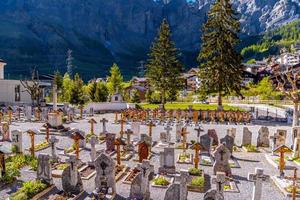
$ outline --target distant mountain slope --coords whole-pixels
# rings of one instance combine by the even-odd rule
[[[165,0],[161,1],[143,0],[0,0],[0,57],[8,62],[6,73],[15,77],[21,74],[28,74],[30,68],[37,66],[41,73],[51,73],[55,70],[66,71],[66,56],[68,48],[73,50],[74,63],[78,67],[74,70],[80,72],[84,79],[107,75],[109,66],[115,61],[119,64],[123,74],[128,77],[137,73],[139,61],[147,59],[147,54],[162,19],[167,17],[173,32],[173,37],[182,54],[181,58],[187,68],[197,65],[196,60],[200,45],[200,28],[206,19],[206,14],[213,0],[197,0],[188,4],[186,0]],[[299,17],[300,9],[300,4],[298,0],[233,0],[237,9],[241,14],[242,29],[244,37],[255,36],[263,31],[283,24]]]
[[[241,52],[245,60],[248,60],[253,58],[256,59],[262,59],[269,56],[270,55],[274,55],[278,54],[281,48],[284,47],[288,47],[296,42],[300,42],[300,19],[295,21],[281,27],[267,32],[258,37],[257,41],[253,40],[252,44],[243,48]]]

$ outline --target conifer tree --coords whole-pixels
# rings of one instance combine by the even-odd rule
[[[183,82],[181,78],[182,65],[178,59],[178,53],[175,47],[175,43],[171,40],[171,33],[169,25],[166,19],[164,19],[160,27],[159,33],[152,46],[147,65],[145,66],[147,67],[146,76],[149,78],[151,87],[161,92],[161,103],[164,105],[166,101],[166,93],[171,90],[179,90],[183,87]]]
[[[93,82],[89,84],[89,92],[88,90],[89,98],[90,98],[92,102],[96,102],[95,99],[95,95],[97,88],[97,84],[94,80]]]
[[[241,63],[242,59],[241,55],[236,51],[236,47],[239,41],[238,34],[240,28],[240,24],[236,13],[233,9],[229,0],[216,0],[208,13],[208,21],[203,25],[202,43],[201,50],[198,59],[200,63],[200,70],[199,74],[201,82],[201,91],[205,94],[210,94],[214,93],[218,94],[218,101],[219,109],[222,109],[222,96],[229,94],[231,92],[235,92],[239,95],[242,96],[240,92],[241,88],[243,68]]]
[[[112,95],[118,91],[119,93],[122,88],[123,78],[123,77],[117,64],[115,63],[114,63],[110,70],[110,76],[108,78],[107,82],[107,86],[109,90],[109,93]]]
[[[71,96],[70,103],[76,105],[83,105],[85,102],[85,96],[83,88],[84,84],[78,73],[76,73],[74,77],[73,86],[71,89]]]

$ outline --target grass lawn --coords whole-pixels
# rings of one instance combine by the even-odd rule
[[[169,110],[172,109],[174,110],[179,109],[189,109],[187,108],[191,105],[192,106],[194,110],[217,110],[217,105],[215,104],[208,104],[190,103],[181,102],[177,103],[169,103],[165,104],[165,109]],[[154,109],[160,107],[158,106],[160,105],[156,104],[140,103],[142,104],[138,104],[144,109]],[[223,107],[225,111],[230,110],[235,110],[245,111],[241,108],[227,105],[223,105]]]

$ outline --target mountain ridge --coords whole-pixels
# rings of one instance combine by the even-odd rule
[[[166,0],[162,1],[144,0],[71,0],[67,1],[61,0],[0,0],[0,45],[0,57],[8,62],[5,74],[11,74],[11,78],[23,74],[29,74],[29,69],[37,66],[41,73],[51,73],[55,70],[66,71],[67,49],[73,50],[74,63],[76,67],[74,71],[79,72],[86,80],[95,77],[105,76],[110,66],[113,62],[117,62],[126,78],[136,74],[139,61],[147,59],[147,54],[162,19],[167,18],[170,24],[175,42],[182,54],[181,58],[186,67],[197,66],[196,59],[200,46],[200,28],[206,20],[206,14],[214,0],[200,0],[192,2],[186,2],[186,0]],[[233,4],[241,14],[242,37],[255,36],[264,31],[281,25],[299,18],[300,8],[300,3],[295,0],[234,0]]]

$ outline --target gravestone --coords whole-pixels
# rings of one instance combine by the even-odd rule
[[[102,132],[100,133],[105,134],[107,133],[106,123],[109,121],[105,118],[104,118],[101,120],[100,121],[102,124]]]
[[[51,163],[50,165],[50,156],[47,154],[40,153],[38,157],[37,172],[37,179],[48,184],[52,184]]]
[[[110,133],[106,133],[106,139],[105,137],[106,145],[106,153],[110,154],[111,153],[115,151],[115,147],[114,143],[116,136],[116,134]]]
[[[143,160],[142,164],[137,168],[141,169],[141,171],[133,180],[131,184],[130,193],[130,199],[137,199],[150,200],[149,182],[149,178],[151,170],[150,160]]]
[[[293,143],[292,147],[293,149],[293,153],[292,157],[295,158],[296,158],[300,157],[300,127],[294,127],[292,128],[293,138]]]
[[[181,137],[182,123],[176,123],[176,127],[175,125],[176,131],[176,141],[177,143],[181,142]]]
[[[101,154],[96,158],[95,163],[96,173],[95,182],[96,192],[97,194],[102,192],[106,195],[110,195],[114,196],[116,193],[115,171],[115,163],[112,159],[111,157],[104,153]]]
[[[98,139],[96,135],[93,135],[90,139],[89,144],[90,142],[91,147],[90,156],[90,160],[89,164],[90,166],[94,166],[95,163],[94,162],[96,158],[96,150],[95,145],[99,143]]]
[[[227,135],[219,141],[223,144],[225,144],[226,147],[230,152],[232,155],[234,143],[234,138],[232,136],[228,135]]]
[[[217,172],[224,172],[227,176],[231,176],[231,169],[229,164],[229,160],[231,155],[230,151],[228,150],[224,144],[220,144],[213,153],[213,154],[215,161],[213,165],[213,169],[215,176]]]
[[[236,128],[230,128],[228,129],[227,130],[227,135],[228,135],[234,138],[236,137]]]
[[[19,130],[14,130],[11,132],[12,136],[12,145],[15,146],[16,146],[18,154],[19,153],[23,152],[22,151],[22,132]]]
[[[86,146],[86,141],[85,137],[86,133],[83,131],[79,131],[81,135],[81,136],[84,138],[80,140],[79,143],[79,147],[84,149]]]
[[[32,115],[32,107],[30,106],[26,106],[25,109],[25,115],[27,120],[30,121],[31,121]]]
[[[197,133],[197,142],[200,143],[200,136],[201,132],[203,132],[204,131],[202,127],[198,126],[194,129]]]
[[[163,173],[164,172],[174,174],[175,172],[175,152],[174,148],[166,147],[168,148],[164,148],[164,151],[160,152],[160,162],[159,173]]]
[[[262,195],[262,190],[263,190],[262,186],[262,182],[264,181],[268,181],[269,180],[269,176],[264,174],[263,171],[263,169],[259,168],[255,168],[255,174],[248,173],[248,180],[250,181],[254,181],[254,185],[253,189],[252,200],[260,200]]]
[[[269,131],[268,127],[261,127],[258,132],[257,142],[257,146],[260,147],[269,147]]]
[[[204,196],[203,200],[224,200],[224,196],[220,194],[217,190],[213,189],[211,189],[207,191],[204,195]]]
[[[141,134],[140,137],[141,137],[140,140],[141,142],[145,141],[148,146],[151,147],[152,145],[152,137],[148,136],[150,135],[145,134]]]
[[[69,159],[66,160],[69,165],[69,166],[64,169],[62,175],[62,187],[65,193],[74,194],[76,195],[83,191],[83,186],[82,181],[80,175],[78,171],[78,162],[75,155],[71,155]]]
[[[219,145],[219,141],[218,136],[215,130],[216,129],[209,129],[207,133],[208,133],[208,134],[213,140],[212,145],[215,146]]]
[[[287,132],[286,130],[278,129],[277,130],[276,134],[277,133],[276,148],[282,145],[285,145],[286,141]]]
[[[139,135],[140,133],[140,127],[141,123],[139,122],[132,122],[131,126],[131,130],[132,130],[134,135]]]
[[[184,170],[181,170],[180,173],[180,182],[178,183],[172,183],[168,188],[166,192],[164,200],[187,200],[187,193],[188,195],[187,186],[187,180],[189,176],[189,175],[188,171]]]
[[[200,140],[201,152],[204,152],[202,153],[206,152],[210,154],[212,144],[213,140],[208,134],[203,134],[205,135],[200,136]]]
[[[223,196],[224,190],[224,186],[226,182],[226,176],[224,172],[221,172],[217,171],[216,176],[212,179],[212,183],[216,184],[216,188],[217,192],[221,195],[219,196]]]
[[[59,141],[55,136],[51,136],[49,140],[50,145],[51,149],[51,159],[56,162],[58,161],[58,157],[56,153],[56,143],[60,142]]]
[[[247,145],[251,145],[252,143],[252,132],[247,128],[249,127],[244,127],[243,130],[242,142],[242,146]]]
[[[138,148],[139,161],[140,163],[144,160],[147,160],[149,156],[149,150],[148,146],[144,140],[143,142],[139,143]]]

